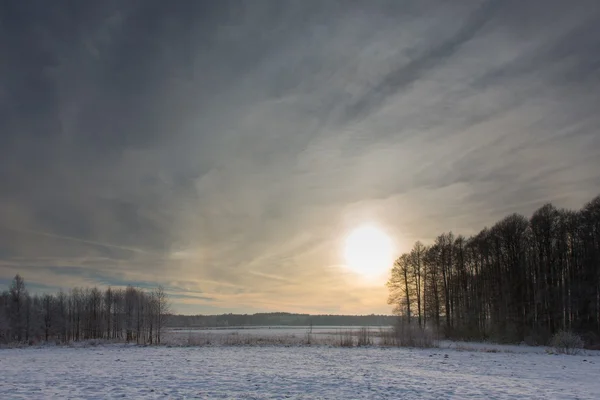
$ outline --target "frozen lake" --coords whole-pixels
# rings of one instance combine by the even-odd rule
[[[366,327],[356,326],[315,326],[311,327],[307,326],[292,327],[287,326],[258,327],[234,327],[175,329],[169,329],[165,335],[166,343],[178,345],[213,343],[222,344],[226,342],[239,342],[243,339],[247,342],[254,342],[258,339],[266,339],[269,343],[292,344],[301,344],[306,342],[310,334],[311,343],[330,344],[339,338],[343,333],[350,333],[356,335],[360,329]],[[374,340],[382,329],[389,329],[389,327],[372,327],[367,327]]]
[[[361,326],[313,326],[312,328],[309,326],[243,326],[237,327],[234,326],[230,327],[210,327],[204,328],[200,327],[188,328],[169,328],[169,331],[188,332],[204,331],[217,332],[238,332],[242,331],[251,332],[257,334],[272,334],[283,333],[304,334],[312,329],[313,333],[319,333],[336,332],[340,330],[357,330],[363,327]],[[369,326],[368,329],[375,331],[381,328],[389,328],[389,326]]]

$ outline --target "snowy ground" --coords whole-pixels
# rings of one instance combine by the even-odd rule
[[[576,356],[559,356],[531,352],[495,353],[454,349],[415,350],[392,348],[361,348],[257,346],[223,347],[145,347],[109,345],[85,348],[51,347],[0,350],[0,399],[103,399],[107,398],[214,399],[229,398],[238,399],[291,398],[304,399],[387,399],[598,399],[600,391],[600,357],[596,354]]]

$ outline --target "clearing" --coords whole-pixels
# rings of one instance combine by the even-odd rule
[[[361,398],[396,399],[524,399],[596,399],[600,390],[600,358],[596,353],[577,356],[550,355],[537,352],[510,352],[467,351],[456,349],[351,348],[292,346],[141,347],[122,345],[107,345],[81,348],[51,347],[0,350],[0,399],[84,399],[126,398],[213,399],[229,398],[242,399],[290,398],[297,399],[357,399]]]

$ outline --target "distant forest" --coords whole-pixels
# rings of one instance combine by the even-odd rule
[[[205,315],[198,315],[194,316],[180,315],[173,315],[168,318],[168,326],[173,328],[214,327],[235,327],[258,326],[375,326],[391,326],[398,318],[394,316],[384,315],[361,315],[357,316],[347,315],[316,315],[277,312],[273,313],[239,314]]]
[[[529,218],[515,214],[506,217],[492,226],[469,238],[448,233],[441,234],[430,247],[417,242],[409,252],[396,259],[388,285],[390,292],[389,303],[395,305],[394,312],[405,317],[408,323],[418,324],[422,327],[435,327],[447,337],[467,339],[490,339],[503,342],[529,342],[544,345],[553,333],[563,330],[579,333],[588,343],[598,343],[600,339],[600,195],[577,211],[558,209],[550,204],[544,205]]]
[[[104,291],[95,288],[75,288],[66,293],[61,291],[56,294],[29,295],[24,280],[20,275],[16,275],[7,291],[0,292],[0,343],[25,343],[32,344],[53,341],[62,343],[94,339],[122,340],[142,344],[160,344],[161,338],[170,309],[169,299],[161,286],[149,291],[128,286],[124,289],[108,288]]]

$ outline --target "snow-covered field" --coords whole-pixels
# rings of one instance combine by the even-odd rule
[[[76,399],[137,398],[176,399],[262,399],[266,398],[329,399],[556,399],[598,399],[600,395],[600,358],[597,353],[577,356],[562,356],[533,352],[505,352],[465,351],[464,347],[422,350],[391,348],[341,348],[321,346],[269,346],[147,347],[108,345],[88,348],[51,347],[0,350],[0,399]]]

